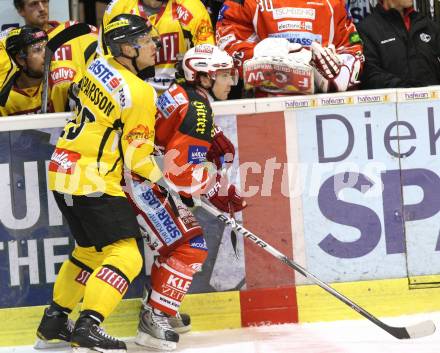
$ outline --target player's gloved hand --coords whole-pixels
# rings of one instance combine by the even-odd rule
[[[240,211],[247,206],[246,202],[243,197],[240,196],[237,189],[234,185],[229,184],[227,176],[222,177],[220,173],[218,173],[214,185],[207,191],[205,195],[210,202],[217,208],[221,211],[231,213]]]
[[[342,63],[339,58],[336,52],[335,46],[331,44],[327,47],[322,47],[318,42],[314,42],[311,44],[312,58],[312,65],[325,79],[330,80],[335,78],[339,74],[341,67]]]
[[[332,44],[327,47],[322,47],[319,43],[313,42],[311,46],[312,56],[312,65],[314,68],[314,78],[317,91],[324,92],[342,92],[354,87],[359,83],[358,78],[364,59],[363,55],[360,52],[355,54],[336,49]]]
[[[211,145],[206,155],[206,159],[211,162],[215,164],[219,171],[222,167],[222,156],[224,163],[232,163],[234,159],[235,155],[235,148],[231,141],[225,136],[222,130],[218,126],[215,129],[215,134],[212,141]]]

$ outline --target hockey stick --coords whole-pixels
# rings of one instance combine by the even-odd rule
[[[49,74],[50,70],[50,65],[52,57],[56,50],[64,44],[69,41],[77,37],[87,34],[91,32],[90,26],[84,23],[78,23],[64,29],[48,41],[45,52],[44,63],[44,71],[42,92],[42,96],[41,113],[47,113],[48,95]]]
[[[233,227],[238,232],[258,246],[265,250],[279,260],[309,279],[316,284],[366,318],[393,336],[399,339],[403,339],[418,338],[430,335],[434,333],[436,328],[433,322],[429,320],[418,324],[404,327],[397,327],[389,326],[343,295],[319,279],[302,267],[293,261],[253,233],[237,223],[231,218],[209,205],[203,200],[201,203],[201,207],[224,223]]]

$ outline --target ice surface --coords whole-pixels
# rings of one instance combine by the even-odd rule
[[[432,335],[424,338],[409,340],[398,340],[367,320],[345,321],[326,323],[298,324],[291,324],[256,327],[241,329],[182,334],[176,353],[383,353],[440,353],[440,312],[431,313],[382,319],[385,323],[395,326],[405,326],[417,323],[424,320],[433,320],[439,329]],[[27,345],[22,347],[0,347],[0,353],[65,353],[70,352],[70,348],[62,349],[41,350],[37,351]],[[148,349],[135,345],[132,339],[128,339],[128,353],[140,353],[151,352]]]

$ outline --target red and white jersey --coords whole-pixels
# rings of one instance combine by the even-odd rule
[[[252,58],[255,45],[263,39],[270,37],[285,38],[292,42],[308,47],[315,41],[324,46],[332,44],[338,49],[344,49],[348,52],[355,53],[362,50],[361,41],[352,20],[346,15],[345,0],[226,0],[220,12],[216,28],[216,35],[217,45],[228,52],[236,61],[236,65],[240,67],[245,60]]]
[[[180,85],[174,84],[159,97],[156,104],[157,108],[156,122],[155,127],[156,131],[155,144],[163,148],[164,156],[163,174],[173,189],[187,196],[199,194],[211,180],[210,175],[205,163],[207,151],[211,145],[214,129],[213,113],[210,104],[210,97],[200,89],[190,85]]]

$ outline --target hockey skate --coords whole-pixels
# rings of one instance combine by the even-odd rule
[[[48,308],[46,308],[43,317],[37,330],[37,339],[34,348],[37,349],[43,349],[67,347],[69,344],[74,325],[72,320],[68,319],[67,315],[59,311],[55,311],[51,314],[48,313]]]
[[[168,316],[168,320],[170,325],[174,330],[176,332],[179,334],[183,334],[189,332],[191,329],[191,318],[189,314],[184,313],[180,313],[178,312],[176,316]],[[151,290],[146,287],[144,287],[144,299],[140,302],[142,302],[141,311],[142,313],[143,307],[143,306],[147,305],[149,298],[151,294]]]
[[[169,316],[168,319],[169,322],[171,327],[179,334],[188,333],[191,329],[191,319],[189,315],[184,313],[180,314],[178,312],[176,316]]]
[[[94,351],[105,353],[126,353],[127,349],[125,343],[109,335],[100,327],[96,321],[89,317],[84,316],[78,319],[75,325],[71,338],[72,353],[83,353],[96,352]]]
[[[134,342],[139,345],[160,350],[170,351],[175,349],[179,340],[179,335],[170,324],[168,315],[156,309],[154,309],[148,304],[144,304],[141,310],[137,335]]]

